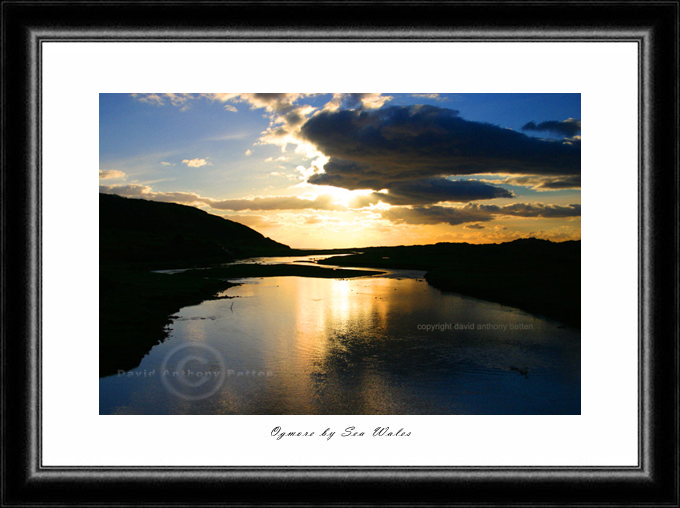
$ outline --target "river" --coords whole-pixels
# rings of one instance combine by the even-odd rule
[[[403,414],[580,414],[580,330],[512,308],[456,294],[443,293],[423,280],[424,272],[391,270],[382,275],[347,279],[288,277],[244,279],[215,299],[182,309],[174,316],[166,341],[153,347],[135,370],[100,379],[100,414]],[[261,258],[251,262],[314,262],[311,258]]]

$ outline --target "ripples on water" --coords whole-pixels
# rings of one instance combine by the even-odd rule
[[[580,331],[497,304],[440,292],[423,281],[421,272],[392,271],[388,275],[345,280],[286,277],[242,280],[243,284],[229,289],[224,293],[235,298],[206,301],[180,311],[165,342],[154,347],[133,372],[100,380],[100,414],[580,414]],[[222,376],[181,377],[181,372],[220,372]],[[506,330],[479,330],[477,325],[506,326]],[[475,330],[454,330],[455,325],[474,325]],[[442,329],[424,330],[428,324]]]

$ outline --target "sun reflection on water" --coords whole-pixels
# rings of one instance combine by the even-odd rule
[[[385,276],[344,280],[291,277],[252,279],[225,292],[229,299],[214,300],[180,310],[166,341],[156,347],[144,358],[137,371],[157,369],[168,351],[184,343],[203,343],[221,352],[228,369],[242,374],[227,377],[220,391],[203,401],[178,400],[162,390],[159,380],[108,377],[100,381],[102,413],[173,414],[523,414],[579,413],[580,409],[580,335],[577,330],[558,328],[556,323],[492,303],[442,293],[420,280]],[[420,324],[455,323],[530,323],[531,331],[422,331]],[[244,373],[264,371],[272,376],[259,377]]]

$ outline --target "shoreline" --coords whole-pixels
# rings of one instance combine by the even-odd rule
[[[172,321],[172,317],[183,307],[200,304],[204,301],[216,298],[217,294],[240,284],[225,279],[291,276],[343,279],[377,275],[385,272],[347,269],[334,269],[314,266],[241,264],[222,267],[192,268],[185,272],[172,274],[156,273],[119,264],[100,265],[99,340],[99,378],[116,374],[120,371],[127,371],[136,368],[152,347],[164,341],[168,335],[167,327]]]

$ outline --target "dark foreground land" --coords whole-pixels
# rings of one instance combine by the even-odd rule
[[[219,265],[239,259],[266,256],[298,256],[308,254],[348,253],[352,250],[318,251],[293,250],[268,238],[247,227],[187,206],[147,201],[100,194],[100,292],[99,297],[100,377],[135,368],[153,346],[165,340],[172,315],[183,307],[198,304],[233,286],[227,279],[250,277],[290,276],[345,278],[373,275],[380,272],[313,266],[244,264],[224,266]],[[559,243],[530,239],[495,245],[443,244],[424,246],[363,248],[362,253],[330,258],[319,263],[352,267],[417,269],[427,271],[426,280],[435,287],[513,306],[552,318],[572,326],[580,326],[580,242]],[[151,273],[151,269],[203,268],[174,274]]]
[[[235,285],[226,279],[251,277],[296,276],[330,278],[346,278],[373,275],[381,272],[308,266],[247,264],[224,266],[218,264],[251,257],[300,255],[288,247],[266,238],[248,227],[206,213],[191,207],[100,194],[100,247],[99,334],[100,378],[135,368],[153,346],[165,340],[172,315],[184,307],[198,304]],[[152,273],[151,269],[207,267],[213,267],[173,274]]]
[[[427,271],[425,278],[429,284],[442,290],[459,293],[504,304],[560,321],[571,326],[580,327],[581,315],[581,263],[580,240],[556,243],[537,239],[524,239],[501,244],[479,245],[461,243],[420,246],[367,248],[360,254],[328,258],[319,263],[346,266],[381,268],[407,268]]]

